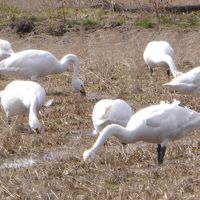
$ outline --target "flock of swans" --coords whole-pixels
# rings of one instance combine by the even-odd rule
[[[164,157],[168,143],[183,137],[192,131],[200,127],[200,113],[185,107],[181,106],[179,101],[175,100],[171,103],[163,102],[157,105],[153,105],[145,108],[135,113],[128,103],[120,99],[110,100],[112,99],[103,99],[96,103],[93,109],[92,116],[92,120],[94,128],[93,132],[98,138],[92,147],[83,153],[83,157],[84,161],[90,160],[94,158],[96,153],[103,145],[109,137],[114,136],[118,138],[122,144],[134,143],[138,141],[142,141],[157,144],[157,160],[159,164],[163,163]],[[18,115],[29,114],[29,125],[33,131],[39,133],[42,128],[38,119],[39,110],[45,103],[46,92],[44,88],[34,81],[39,77],[51,74],[64,72],[68,67],[70,63],[73,63],[72,85],[75,90],[80,92],[82,95],[86,95],[83,81],[79,79],[79,73],[80,63],[78,57],[72,53],[65,56],[59,61],[54,55],[47,51],[37,50],[27,50],[16,53],[12,50],[12,46],[8,41],[0,40],[0,74],[8,75],[16,78],[30,78],[30,81],[20,80],[16,80],[9,83],[4,90],[0,91],[1,104],[6,114],[9,124],[11,121],[11,116]],[[143,55],[144,60],[152,73],[154,68],[160,66],[166,67],[168,76],[172,72],[173,78],[171,82],[163,84],[163,86],[171,88],[181,92],[196,95],[200,95],[200,66],[186,73],[179,72],[176,67],[174,59],[174,50],[168,42],[164,41],[153,41],[148,43]]]

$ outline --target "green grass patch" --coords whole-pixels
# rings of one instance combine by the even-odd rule
[[[160,23],[164,25],[170,26],[177,25],[177,22],[175,17],[170,15],[171,16],[167,15],[164,15],[160,17]]]
[[[146,28],[154,28],[156,25],[155,21],[153,19],[144,17],[143,18],[139,18],[135,20],[134,24],[137,26],[143,27]]]
[[[4,3],[0,3],[0,15],[7,15],[20,14],[22,12],[18,7],[11,5],[6,4]]]
[[[21,20],[27,20],[31,22],[36,26],[40,26],[42,27],[35,30],[46,30],[45,28],[57,22],[62,22],[64,26],[76,30],[77,26],[84,25],[90,27],[98,25],[105,25],[111,23],[113,24],[124,25],[124,24],[133,25],[145,28],[153,28],[159,25],[171,27],[187,28],[200,27],[200,12],[196,12],[179,14],[166,13],[162,13],[158,19],[155,14],[147,13],[142,15],[137,13],[120,13],[100,8],[78,8],[80,9],[72,8],[66,8],[63,10],[62,8],[56,9],[44,9],[40,11],[32,13],[23,11],[16,6],[5,4],[0,3],[0,25],[7,25],[15,23]]]
[[[93,26],[99,24],[99,20],[94,18],[85,18],[87,19],[83,19],[81,23],[84,25],[91,26]]]

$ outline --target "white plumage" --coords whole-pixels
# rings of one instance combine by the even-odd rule
[[[1,61],[12,55],[14,52],[12,48],[12,47],[11,43],[5,40],[0,39],[0,61]]]
[[[9,83],[3,91],[2,90],[0,94],[1,100],[1,104],[6,114],[9,124],[11,121],[11,117],[17,115],[23,115],[28,113],[29,117],[29,124],[33,131],[39,132],[41,126],[38,118],[39,110],[44,104],[46,95],[44,88],[39,85],[39,84],[35,82],[29,81],[16,80]]]
[[[169,43],[165,41],[152,41],[148,43],[144,51],[143,56],[144,60],[146,64],[150,69],[151,73],[153,72],[153,68],[163,66],[167,68],[167,70],[171,69],[170,70],[173,76],[176,77],[182,73],[178,72],[174,61],[175,54],[173,49]],[[167,71],[168,73],[169,76],[169,71]]]
[[[16,53],[4,60],[0,62],[0,74],[8,75],[19,78],[31,78],[31,80],[35,80],[39,77],[45,76],[51,74],[61,73],[67,70],[68,67],[70,63],[73,63],[73,70],[74,68],[72,79],[72,86],[73,86],[75,90],[79,91],[83,94],[85,95],[85,91],[83,82],[78,78],[79,74],[79,70],[80,64],[78,57],[76,55],[72,54],[65,55],[60,61],[52,54],[49,51],[30,49],[32,50],[26,50],[19,52]]]
[[[171,80],[173,81],[163,84],[163,85],[175,90],[179,91],[179,92],[187,94],[191,94],[195,96],[200,96],[200,67],[197,67],[173,79]]]
[[[124,100],[118,99],[113,100],[109,99],[104,99],[99,101],[94,105],[92,116],[93,125],[95,130],[93,132],[94,135],[97,134],[103,130],[107,125],[112,124],[118,124],[122,126],[126,126],[126,125],[133,113],[132,107],[128,105]]]
[[[195,129],[200,127],[200,113],[199,113],[187,108],[179,106],[179,102],[176,101],[171,104],[167,103],[162,103],[158,105],[154,105],[143,109],[134,114],[130,119],[126,127],[125,128],[119,125],[114,124],[106,126],[103,130],[99,135],[95,143],[90,150],[86,150],[83,154],[83,159],[86,160],[95,156],[95,153],[99,150],[109,137],[114,136],[118,138],[123,143],[134,143],[138,141],[142,141],[152,143],[157,143],[158,145],[157,152],[158,150],[158,163],[162,163],[165,153],[166,147],[168,142],[176,140],[184,136]]]

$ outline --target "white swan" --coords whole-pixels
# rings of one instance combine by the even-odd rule
[[[175,90],[179,91],[179,92],[187,94],[191,94],[195,96],[200,96],[200,67],[197,67],[193,69],[173,79],[171,80],[173,81],[163,84],[163,85]]]
[[[182,73],[178,71],[177,70],[174,60],[174,55],[175,57],[174,51],[170,44],[168,42],[164,41],[152,41],[148,43],[145,49],[143,54],[143,58],[146,64],[150,69],[151,75],[153,72],[153,68],[161,66],[163,66],[167,68],[167,73],[169,77],[170,75],[170,70],[174,77],[176,77]]]
[[[27,81],[17,80],[9,83],[5,88],[0,94],[1,100],[1,104],[6,114],[8,121],[9,125],[11,122],[11,117],[17,115],[21,116],[27,113],[29,113],[29,124],[32,130],[35,132],[39,133],[41,126],[38,117],[38,113],[40,108],[44,105],[45,101],[46,94],[44,88],[42,87],[37,83],[32,81]]]
[[[60,73],[64,72],[66,70],[70,63],[74,63],[73,68],[74,69],[72,79],[72,85],[76,91],[80,91],[82,93],[81,94],[85,95],[85,91],[83,82],[78,78],[79,74],[79,67],[80,63],[78,58],[76,55],[72,54],[65,55],[60,61],[52,54],[49,51],[30,49],[32,50],[26,50],[19,52],[16,53],[4,60],[0,62],[0,74],[8,75],[19,78],[20,77],[27,78],[31,78],[31,80],[35,80],[39,77],[44,76],[51,74]]]
[[[11,43],[5,40],[0,39],[0,61],[3,60],[8,57],[12,55],[14,52],[12,48],[12,47]]]
[[[91,149],[87,150],[83,153],[83,158],[85,161],[90,158],[94,158],[96,152],[99,150],[109,137],[114,136],[118,138],[123,143],[134,143],[138,141],[142,141],[147,142],[154,143],[158,144],[157,153],[158,151],[158,164],[162,163],[165,153],[167,144],[171,141],[181,138],[187,134],[195,129],[200,127],[200,113],[199,113],[187,108],[179,106],[179,102],[176,101],[171,104],[167,103],[162,103],[158,105],[154,105],[143,109],[134,114],[129,121],[126,127],[114,124],[105,127],[98,137]]]
[[[118,99],[113,100],[109,99],[104,99],[99,101],[95,104],[95,105],[93,109],[92,118],[92,120],[94,128],[93,134],[95,135],[99,133],[109,124],[118,124],[125,127],[126,125],[133,113],[132,107],[128,105],[124,100]]]

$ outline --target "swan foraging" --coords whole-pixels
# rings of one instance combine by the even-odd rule
[[[167,67],[167,73],[169,77],[170,75],[170,69],[173,76],[176,77],[181,74],[182,74],[181,72],[177,71],[176,66],[174,62],[174,58],[175,54],[173,49],[169,43],[165,41],[152,41],[148,43],[145,49],[143,54],[143,58],[146,64],[150,69],[151,74],[151,76],[153,72],[153,68],[161,66]]]
[[[109,124],[118,124],[125,127],[126,125],[133,113],[132,108],[124,101],[120,99],[110,100],[112,99],[104,99],[99,101],[95,104],[95,105],[93,109],[92,118],[94,128],[93,135],[95,135],[99,133]]]
[[[39,133],[41,128],[41,126],[38,118],[39,110],[44,104],[46,95],[44,88],[39,85],[38,83],[31,81],[16,80],[9,83],[5,88],[0,94],[1,102],[1,104],[6,114],[7,119],[9,124],[11,123],[11,117],[16,115],[21,116],[27,113],[29,113],[29,124],[31,128],[34,132]]]
[[[92,148],[91,148],[83,153],[83,157],[84,161],[95,157],[96,152],[99,150],[109,137],[114,136],[118,138],[122,143],[134,143],[138,141],[141,141],[158,144],[157,152],[158,154],[158,162],[160,165],[163,161],[167,145],[171,141],[173,141],[181,138],[187,134],[195,129],[200,127],[200,113],[179,105],[180,102],[176,101],[172,103],[163,103],[156,105],[150,106],[143,109],[132,115],[126,127],[121,126],[116,124],[112,124],[105,127],[98,137]]]
[[[200,67],[197,67],[193,69],[171,80],[172,81],[164,84],[163,85],[163,86],[167,86],[168,88],[176,90],[182,93],[189,94],[191,94],[195,96],[200,96]]]
[[[76,55],[72,54],[65,55],[60,61],[52,54],[49,51],[30,49],[32,50],[26,50],[19,52],[16,53],[4,60],[0,62],[0,74],[9,75],[16,77],[31,78],[31,80],[35,80],[39,77],[45,76],[51,74],[61,73],[67,70],[68,67],[70,63],[73,63],[73,68],[72,85],[76,91],[80,91],[82,95],[86,94],[84,86],[83,81],[78,78],[79,74],[79,70],[80,64],[78,57]]]
[[[12,47],[11,43],[5,40],[0,39],[0,61],[1,61],[12,55],[14,52],[12,48]]]

